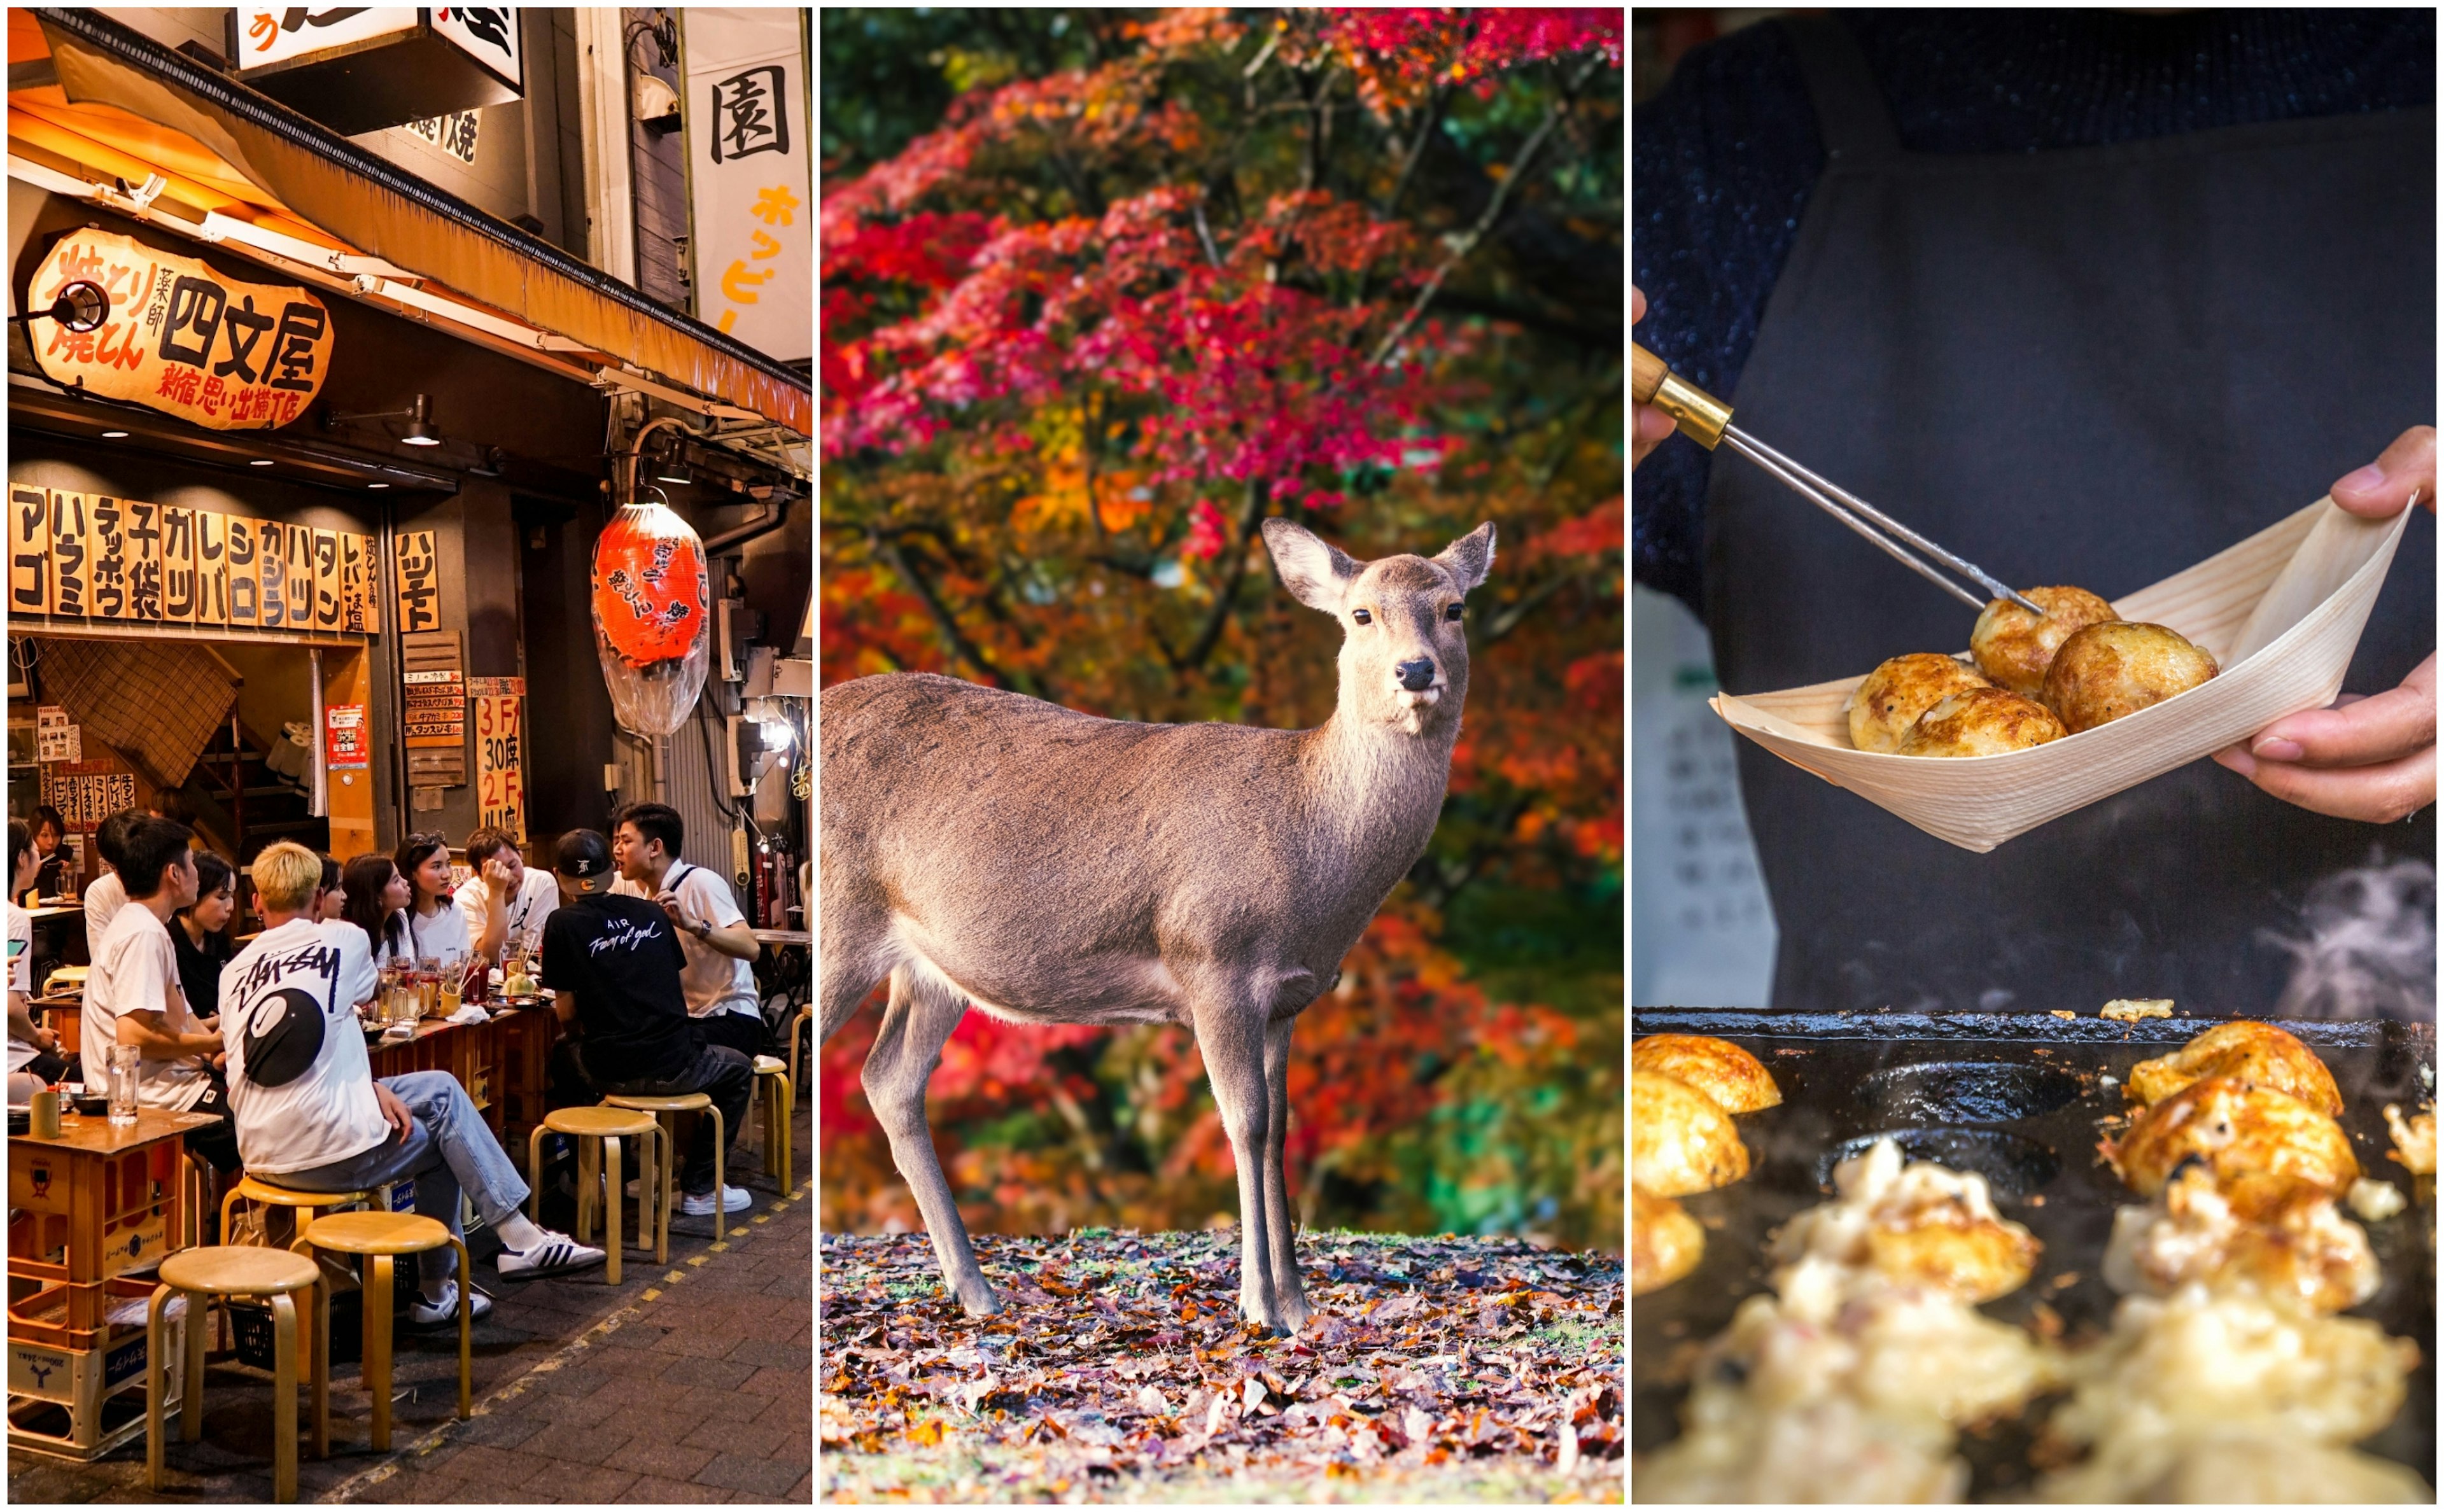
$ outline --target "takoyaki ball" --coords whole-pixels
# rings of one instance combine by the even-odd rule
[[[2042,619],[2009,599],[1991,599],[1978,618],[1971,640],[1972,653],[1982,673],[1994,684],[2032,698],[2040,695],[2051,661],[2065,639],[2083,627],[2116,618],[2110,603],[2083,589],[2066,585],[2025,589],[2023,595],[2047,611]]]
[[[2127,1076],[2126,1092],[2130,1100],[2142,1103],[2160,1102],[2194,1081],[2210,1077],[2231,1077],[2288,1094],[2330,1116],[2340,1116],[2344,1107],[2330,1071],[2303,1042],[2274,1024],[2252,1021],[2233,1021],[2209,1029],[2171,1054],[2138,1063]]]
[[[1989,687],[1953,694],[1935,705],[1911,728],[1896,750],[1898,755],[1926,757],[1972,757],[2000,754],[2033,747],[2064,737],[2067,730],[2051,710],[2032,700],[2000,688]]]
[[[2163,702],[2215,677],[2219,670],[2213,656],[2167,627],[2140,622],[2114,621],[2083,627],[2062,644],[2046,675],[2043,699],[2071,733],[2079,733]]]
[[[1632,1048],[1632,1069],[1663,1073],[1696,1088],[1730,1114],[1745,1114],[1779,1105],[1783,1097],[1768,1072],[1753,1055],[1734,1043],[1707,1035],[1656,1034],[1639,1038]]]
[[[1704,1228],[1672,1198],[1654,1195],[1640,1186],[1633,1185],[1631,1222],[1632,1297],[1641,1296],[1679,1280],[1694,1268],[1703,1253]]]
[[[2230,1189],[2250,1177],[2285,1176],[2338,1196],[2347,1190],[2361,1171],[2345,1134],[2332,1117],[2294,1096],[2229,1077],[2212,1077],[2196,1081],[2137,1116],[2120,1141],[2107,1144],[2105,1152],[2126,1184],[2143,1196],[2155,1196],[2188,1157],[2200,1157],[2218,1183]]]
[[[1849,734],[1856,749],[1888,754],[1897,748],[1912,726],[1928,710],[1953,693],[1992,686],[1987,679],[1951,655],[1927,653],[1896,656],[1881,663],[1860,683],[1846,706]]]
[[[1676,1197],[1713,1189],[1745,1178],[1750,1160],[1729,1115],[1702,1092],[1672,1076],[1633,1068],[1631,1079],[1631,1181],[1656,1196]]]

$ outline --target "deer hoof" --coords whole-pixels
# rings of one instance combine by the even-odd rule
[[[962,1296],[960,1300],[965,1312],[972,1318],[982,1318],[997,1315],[1002,1309],[996,1296],[988,1289],[979,1296]]]

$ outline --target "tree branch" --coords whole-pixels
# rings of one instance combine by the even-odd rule
[[[1564,589],[1582,581],[1588,574],[1581,572],[1558,576],[1544,581],[1488,618],[1483,631],[1474,643],[1480,647],[1489,647],[1499,642],[1513,632],[1535,611]]]
[[[1411,185],[1431,134],[1440,120],[1448,94],[1448,85],[1437,84],[1421,109],[1417,130],[1402,162],[1396,183],[1379,217],[1388,221],[1396,217],[1400,204]]]
[[[1198,670],[1215,647],[1231,612],[1237,591],[1245,579],[1250,546],[1265,516],[1268,495],[1262,480],[1252,477],[1247,481],[1236,546],[1230,572],[1194,640],[1177,657],[1165,653],[1176,672],[1185,673]]]
[[[1382,366],[1436,295],[1449,273],[1471,253],[1499,220],[1515,188],[1520,184],[1602,61],[1600,55],[1590,57],[1569,79],[1530,137],[1514,157],[1479,219],[1456,239],[1447,240],[1448,251],[1394,328],[1388,332],[1370,360],[1369,366]]]
[[[868,530],[869,548],[879,557],[917,594],[935,623],[936,633],[954,664],[963,661],[984,675],[994,687],[1010,688],[1010,681],[957,626],[955,619],[930,581],[918,573],[898,542],[898,532],[875,528]]]

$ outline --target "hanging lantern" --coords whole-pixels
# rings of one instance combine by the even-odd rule
[[[657,502],[624,505],[598,538],[592,561],[591,609],[597,648],[618,723],[634,735],[670,736],[690,718],[708,675],[711,649],[709,574],[702,544],[696,532],[665,505]]]

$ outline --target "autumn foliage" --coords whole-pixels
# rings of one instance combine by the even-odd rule
[[[1620,1246],[1619,908],[1622,839],[1620,10],[1181,10],[1090,13],[1078,66],[983,65],[936,127],[855,173],[826,174],[822,212],[823,679],[932,669],[1120,718],[1315,725],[1332,710],[1335,628],[1275,586],[1257,532],[1267,515],[1292,515],[1361,557],[1434,550],[1486,519],[1501,532],[1493,579],[1472,598],[1471,705],[1436,842],[1298,1028],[1291,1077],[1290,1186],[1308,1221],[1421,1227],[1522,1227]],[[1187,1031],[1014,1027],[971,1013],[931,1084],[936,1141],[973,1226],[1035,1231],[1088,1223],[1189,1227],[1235,1209],[1230,1155]],[[862,1230],[917,1222],[855,1079],[876,1023],[868,1011],[824,1050],[821,1104],[826,1224]],[[1533,935],[1592,900],[1612,932],[1568,983],[1531,968],[1478,972],[1468,929],[1491,898]]]

